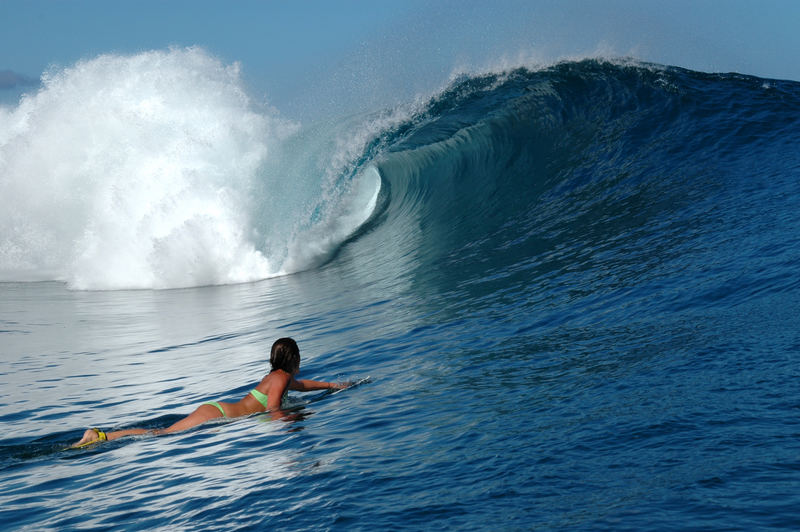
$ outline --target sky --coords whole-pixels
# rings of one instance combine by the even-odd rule
[[[468,0],[322,1],[254,1],[214,2],[199,0],[112,2],[96,0],[0,0],[0,101],[14,100],[21,92],[34,90],[41,74],[48,69],[62,67],[106,53],[130,54],[173,46],[200,46],[227,64],[239,62],[250,93],[293,119],[391,103],[439,89],[455,72],[492,69],[503,65],[530,64],[596,55],[633,57],[641,60],[711,72],[737,72],[769,78],[800,80],[800,2],[793,0],[558,0],[497,0],[481,2]]]

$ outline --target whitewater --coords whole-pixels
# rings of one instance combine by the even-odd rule
[[[44,76],[42,90],[24,97],[16,108],[2,110],[0,139],[2,183],[0,191],[7,204],[0,220],[0,278],[8,280],[57,279],[79,289],[169,288],[252,281],[314,267],[370,216],[381,184],[373,169],[359,176],[345,176],[348,154],[355,149],[306,130],[298,141],[298,125],[280,118],[277,112],[252,101],[243,90],[238,65],[225,66],[198,48],[124,56],[105,55]],[[309,252],[306,232],[311,229],[318,235]],[[293,243],[303,238],[304,250]]]
[[[45,74],[41,87],[0,110],[0,418],[0,529],[342,529],[659,530],[797,529],[800,460],[798,381],[800,280],[800,83],[731,73],[707,73],[619,58],[593,58],[462,72],[431,94],[389,107],[302,124],[252,96],[237,64],[225,64],[200,48],[98,56]],[[127,438],[79,451],[64,449],[87,428],[164,427],[207,400],[239,400],[266,373],[269,345],[282,335],[296,337],[302,353],[301,378],[362,382],[340,393],[289,394],[290,416],[280,422],[261,415],[208,424],[175,436]]]

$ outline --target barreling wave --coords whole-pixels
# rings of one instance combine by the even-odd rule
[[[589,60],[533,71],[525,69],[460,79],[431,101],[425,109],[397,131],[396,139],[377,164],[394,191],[393,210],[419,210],[420,223],[444,225],[452,233],[479,220],[477,231],[483,232],[523,217],[536,217],[542,232],[569,212],[579,215],[595,207],[597,215],[613,216],[635,196],[646,195],[659,204],[673,196],[676,202],[686,202],[685,195],[693,189],[713,188],[720,175],[702,170],[750,157],[750,152],[764,149],[778,158],[760,161],[781,173],[798,168],[792,145],[798,141],[798,84],[737,75],[714,75],[652,65],[611,63]]]
[[[242,90],[236,65],[228,68],[198,49],[146,53],[131,57],[102,56],[46,78],[43,89],[11,110],[3,110],[0,137],[1,192],[8,205],[0,216],[0,271],[5,279],[36,277],[64,279],[77,288],[175,287],[248,281],[317,267],[332,258],[365,223],[393,245],[364,251],[364,255],[413,255],[421,272],[433,264],[466,264],[504,276],[537,268],[546,273],[565,260],[575,267],[601,257],[656,266],[697,245],[737,210],[719,211],[720,202],[737,202],[729,192],[746,186],[750,169],[781,182],[798,169],[800,91],[797,83],[734,75],[706,74],[642,63],[589,60],[460,77],[428,101],[399,110],[304,127],[280,118],[275,110],[254,105]]]
[[[414,279],[469,290],[495,282],[503,291],[528,290],[539,282],[551,288],[540,290],[541,304],[562,297],[572,300],[584,296],[602,306],[622,290],[636,290],[650,282],[649,294],[664,294],[664,298],[628,298],[627,308],[654,311],[655,300],[671,309],[691,305],[693,298],[737,292],[730,283],[752,268],[752,256],[761,245],[776,264],[796,260],[797,238],[790,238],[794,207],[785,198],[797,198],[797,177],[800,172],[800,84],[732,74],[707,74],[640,63],[587,60],[564,63],[540,70],[519,69],[457,79],[406,122],[395,129],[375,161],[391,194],[380,230],[392,236],[391,252],[400,257],[415,255]],[[755,279],[747,294],[776,289],[773,279]]]

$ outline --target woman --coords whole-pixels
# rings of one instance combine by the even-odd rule
[[[299,348],[292,338],[280,338],[272,345],[270,356],[271,370],[252,391],[236,403],[229,403],[213,401],[202,404],[193,413],[164,429],[129,429],[105,433],[97,429],[88,429],[80,440],[72,448],[82,447],[97,442],[117,439],[126,436],[151,433],[157,435],[183,431],[212,419],[221,417],[232,418],[267,411],[271,412],[274,420],[284,415],[280,410],[281,402],[288,390],[305,391],[346,388],[349,384],[294,379],[299,370],[300,360]]]

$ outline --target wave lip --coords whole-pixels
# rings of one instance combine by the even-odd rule
[[[370,165],[363,169],[346,187],[346,193],[334,204],[332,212],[326,214],[323,221],[298,232],[293,239],[289,247],[288,256],[281,270],[281,274],[291,273],[316,267],[324,263],[332,257],[342,244],[371,218],[376,208],[381,190],[381,175],[377,168]]]

